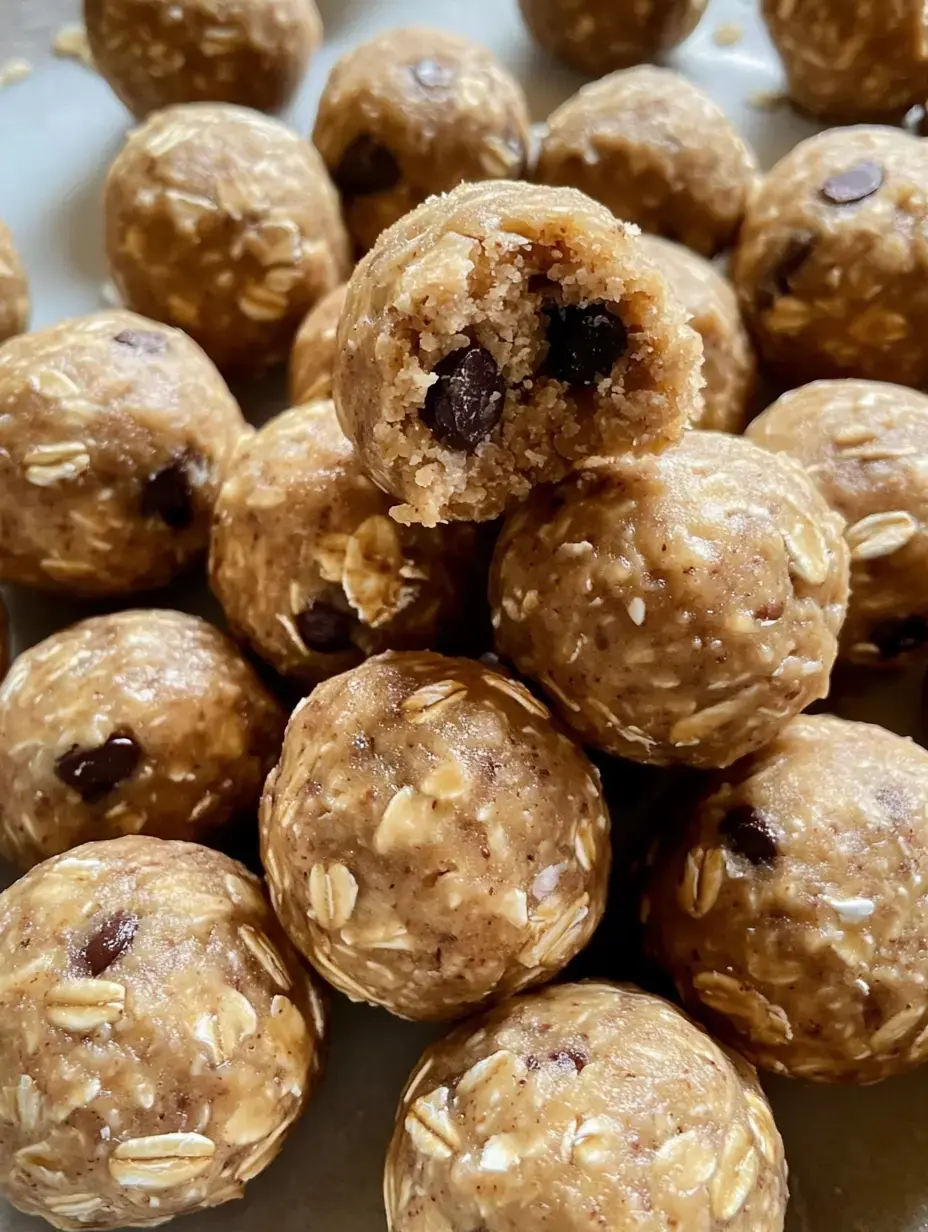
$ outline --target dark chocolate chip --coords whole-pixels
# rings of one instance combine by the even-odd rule
[[[576,1049],[567,1049],[549,1053],[549,1060],[562,1068],[569,1069],[573,1068],[579,1074],[591,1060],[588,1054]]]
[[[768,819],[758,810],[748,805],[740,805],[729,811],[723,819],[718,831],[723,837],[729,850],[744,857],[756,866],[773,864],[778,855],[778,847]]]
[[[544,374],[567,384],[589,386],[610,374],[614,366],[627,350],[628,334],[623,321],[600,300],[585,305],[549,306],[543,310],[548,319],[547,336],[549,348],[544,367]]]
[[[778,259],[758,285],[756,300],[758,310],[765,311],[772,307],[778,298],[794,294],[793,279],[800,271],[814,251],[815,241],[811,236],[795,235],[790,237]]]
[[[169,527],[180,530],[190,526],[194,516],[192,496],[188,474],[189,459],[185,456],[157,471],[147,479],[141,492],[140,503],[141,515],[146,518],[157,517]]]
[[[505,401],[506,386],[493,356],[482,347],[474,345],[451,353],[433,370],[439,379],[428,391],[420,417],[440,443],[454,449],[472,453],[481,442],[487,439],[502,417]]]
[[[74,747],[58,758],[55,764],[56,774],[60,781],[77,792],[88,803],[92,803],[104,797],[120,783],[133,775],[142,759],[143,751],[133,737],[127,733],[114,733],[101,745],[91,748]]]
[[[354,139],[345,150],[333,175],[334,182],[345,196],[362,196],[388,190],[400,182],[403,174],[393,153],[369,134],[363,134]]]
[[[141,351],[147,354],[161,354],[167,349],[167,341],[163,335],[150,331],[127,329],[114,336],[114,342],[135,350]]]
[[[882,622],[875,626],[872,633],[872,641],[877,647],[882,658],[887,660],[922,649],[928,644],[928,619],[920,615],[914,615],[903,618]]]
[[[435,89],[448,87],[454,79],[454,71],[431,58],[425,58],[411,67],[412,74],[422,87],[428,89]]]
[[[351,638],[353,622],[350,614],[325,601],[317,601],[295,615],[295,623],[300,636],[307,648],[324,653],[334,653],[351,649],[353,645]]]
[[[785,609],[785,605],[783,601],[775,600],[762,605],[754,611],[754,618],[764,623],[774,622],[780,618],[783,614]]]
[[[821,195],[829,204],[840,205],[855,204],[868,198],[878,192],[884,182],[884,169],[873,161],[865,160],[827,179],[821,188]]]
[[[120,912],[106,920],[87,942],[82,951],[82,957],[92,976],[97,977],[119,960],[132,944],[139,927],[139,917],[132,913]]]

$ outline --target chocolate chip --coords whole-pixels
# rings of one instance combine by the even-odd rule
[[[506,386],[493,356],[482,347],[474,345],[451,353],[433,370],[439,379],[428,391],[420,417],[440,443],[454,449],[470,453],[489,436],[501,419],[505,402]]]
[[[369,134],[363,134],[354,139],[345,150],[333,175],[334,182],[345,196],[358,196],[371,194],[394,188],[400,181],[403,174],[393,153]]]
[[[755,866],[772,864],[778,856],[778,847],[768,819],[759,811],[748,805],[740,805],[728,812],[722,821],[719,831],[726,841],[729,850],[746,858]]]
[[[87,942],[82,951],[82,958],[93,977],[97,977],[118,961],[131,945],[140,925],[138,916],[132,913],[120,912],[106,920]]]
[[[309,649],[325,653],[334,653],[351,649],[353,645],[351,638],[353,622],[350,614],[325,601],[317,601],[295,615],[295,623],[301,639]]]
[[[756,295],[756,304],[760,311],[769,310],[779,298],[794,294],[793,279],[800,271],[814,251],[815,241],[811,236],[795,235],[790,237],[776,262],[759,284]]]
[[[920,614],[883,622],[874,627],[871,637],[883,659],[890,659],[919,650],[928,645],[928,619]]]
[[[575,1069],[577,1073],[581,1072],[591,1060],[589,1054],[576,1049],[566,1049],[550,1053],[548,1059],[563,1069]]]
[[[154,473],[147,479],[141,492],[140,503],[141,515],[146,518],[157,517],[172,529],[184,529],[191,525],[194,515],[192,496],[188,474],[189,458],[185,456]]]
[[[414,77],[421,86],[427,89],[443,88],[449,86],[454,79],[455,73],[446,66],[431,58],[425,58],[412,66],[411,70]]]
[[[133,737],[127,733],[114,733],[100,746],[89,748],[75,746],[58,758],[55,764],[56,774],[60,781],[77,792],[86,803],[92,803],[104,797],[123,781],[132,776],[142,759],[143,751]]]
[[[775,600],[762,605],[753,612],[755,619],[764,623],[775,622],[783,615],[785,608],[784,602],[780,600]]]
[[[544,374],[569,384],[588,386],[609,375],[616,363],[627,351],[628,334],[623,322],[600,300],[586,305],[550,306],[543,310],[548,319],[547,338],[549,349],[544,366]]]
[[[878,192],[884,182],[884,170],[878,163],[865,160],[827,179],[821,188],[821,195],[828,203],[838,205],[854,204],[866,199]]]
[[[115,342],[129,348],[141,351],[147,354],[161,354],[167,349],[167,342],[163,335],[150,331],[127,329],[114,336]]]

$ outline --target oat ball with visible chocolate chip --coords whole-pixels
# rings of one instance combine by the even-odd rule
[[[0,581],[88,596],[117,596],[165,585],[202,554],[207,546],[212,509],[227,465],[247,427],[238,406],[213,364],[184,333],[124,311],[110,309],[9,340],[0,350]]]
[[[28,328],[30,313],[28,281],[11,233],[5,223],[0,218],[0,344]]]
[[[391,511],[396,520],[431,525],[443,520],[490,520],[541,482],[558,479],[586,456],[662,447],[679,436],[699,397],[701,345],[677,299],[642,251],[635,231],[574,189],[498,182],[461,186],[444,197],[431,200],[386,231],[352,276],[339,329],[334,393],[340,419],[370,477],[403,502]]]
[[[793,455],[805,468],[829,504],[844,516],[851,559],[851,600],[841,639],[841,655],[857,662],[896,667],[925,658],[928,647],[928,470],[928,396],[901,386],[854,380],[819,381],[788,393],[751,424],[748,434],[758,445]]]
[[[692,430],[677,445],[654,457],[597,460],[555,488],[540,489],[507,521],[495,552],[490,593],[498,651],[552,695],[563,718],[586,742],[619,756],[657,765],[725,766],[769,742],[786,720],[826,694],[848,597],[848,550],[842,536],[843,520],[830,510],[800,466],[785,455],[769,454],[741,437]]]
[[[334,189],[316,150],[281,123],[244,108],[218,104],[186,104],[158,112],[132,133],[109,171],[104,193],[107,252],[112,279],[128,307],[182,328],[194,338],[223,370],[259,372],[286,357],[296,330],[310,308],[348,275],[348,243]]]
[[[485,594],[489,550],[480,557],[476,528],[464,524],[431,528],[398,525],[388,515],[390,500],[362,471],[354,449],[340,429],[332,401],[318,401],[291,410],[273,419],[238,451],[216,505],[210,557],[211,583],[232,628],[279,672],[311,684],[345,670],[380,650],[452,645],[476,610],[475,596]]]
[[[384,1192],[389,1226],[396,1232],[485,1230],[489,1232],[588,1232],[592,1229],[706,1232],[782,1232],[787,1197],[783,1144],[752,1066],[724,1050],[673,1005],[631,986],[592,982],[563,985],[511,1000],[428,1047],[404,1091],[386,1164]]]
[[[214,101],[238,104],[264,111],[279,111],[291,101],[322,38],[322,22],[314,0],[125,0],[84,0],[84,20],[94,65],[125,105],[138,117],[174,104]]]
[[[338,323],[345,303],[347,288],[346,283],[332,290],[307,314],[295,337],[289,360],[289,386],[291,403],[296,406],[306,402],[332,397]]]
[[[705,791],[659,861],[645,902],[650,949],[674,978],[683,1001],[717,1033],[766,1069],[820,1081],[868,1083],[908,1071],[928,1060],[928,819],[928,753],[909,740],[874,726],[824,716],[802,716],[789,723],[769,746],[736,766]]]
[[[528,108],[521,87],[485,47],[459,35],[419,26],[389,30],[348,52],[333,68],[321,97],[312,138],[340,191],[348,229],[361,252],[370,248],[381,232],[434,193],[444,192],[465,181],[520,178],[525,169],[530,139]]]
[[[755,157],[719,106],[706,93],[678,73],[661,67],[644,66],[621,71],[586,86],[548,117],[535,174],[540,183],[574,186],[603,203],[619,218],[636,223],[646,230],[678,241],[709,257],[732,244],[758,175]]]
[[[610,862],[609,823],[596,769],[525,687],[508,676],[473,660],[407,653],[382,656],[319,686],[291,717],[280,763],[269,777],[261,809],[262,849],[273,904],[292,941],[329,981],[353,999],[376,1003],[406,1018],[451,1019],[514,991],[552,979],[589,940],[604,910]]]
[[[22,868],[87,841],[143,832],[165,838],[219,841],[226,824],[253,816],[265,777],[279,753],[285,720],[280,707],[226,636],[198,617],[168,610],[136,610],[92,618],[57,633],[20,655],[0,687],[0,854]]]
[[[80,847],[41,865],[0,895],[0,1081],[0,1193],[18,1208],[63,1229],[112,1229],[153,1224],[242,1197],[245,1185],[274,1159],[312,1092],[321,1067],[325,1020],[323,1004],[272,914],[257,878],[227,856],[190,844],[134,836]]]
[[[748,209],[733,263],[733,276],[743,310],[763,358],[790,388],[818,378],[859,377],[921,387],[928,384],[928,246],[923,238],[928,224],[928,143],[905,132],[880,126],[829,130],[800,144],[769,172]]]

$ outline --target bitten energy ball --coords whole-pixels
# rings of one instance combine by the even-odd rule
[[[703,1232],[782,1232],[787,1196],[783,1144],[752,1067],[715,1044],[700,1028],[667,1002],[629,986],[585,983],[563,985],[510,1001],[428,1047],[402,1097],[385,1173],[387,1220],[392,1232],[481,1229],[487,1232],[570,1232],[684,1229]]]
[[[757,367],[752,345],[743,322],[733,288],[708,260],[682,246],[655,236],[643,235],[639,241],[649,258],[657,267],[682,303],[703,343],[703,406],[695,412],[691,420],[692,427],[737,433],[744,431],[755,390]]]
[[[610,864],[609,824],[596,770],[522,684],[475,661],[428,654],[385,655],[318,687],[291,718],[280,764],[269,778],[262,806],[262,850],[274,907],[292,940],[330,982],[353,999],[374,1002],[410,1019],[452,1019],[487,1001],[551,978],[587,943],[603,913]]]
[[[559,478],[586,456],[618,453],[629,448],[659,448],[678,437],[699,396],[701,347],[675,295],[643,254],[634,232],[600,205],[574,190],[510,183],[466,185],[426,203],[386,232],[352,275],[339,331],[335,391],[339,416],[371,478],[404,502],[391,512],[398,521],[433,525],[442,519],[490,520],[541,482]]]
[[[695,28],[706,8],[707,0],[636,0],[632,3],[609,0],[518,0],[522,15],[531,33],[545,50],[587,75],[598,77],[608,72],[655,58],[684,40]]]
[[[128,307],[180,327],[196,339],[222,369],[259,371],[286,357],[294,334],[310,307],[348,275],[348,245],[335,193],[316,150],[281,123],[243,108],[217,104],[188,104],[159,112],[132,133],[109,171],[104,194],[107,252],[113,280]]]
[[[8,227],[0,219],[0,345],[9,338],[28,329],[30,313],[28,282],[11,233]]]
[[[750,425],[749,435],[758,445],[787,452],[803,464],[829,504],[844,516],[851,559],[851,600],[841,639],[841,655],[862,663],[896,666],[924,657],[928,642],[928,476],[924,464],[928,451],[928,396],[900,386],[853,380],[819,381],[785,395]]]
[[[313,683],[354,666],[368,655],[392,648],[430,648],[463,632],[477,593],[485,592],[486,563],[481,574],[474,527],[464,525],[432,528],[398,526],[388,515],[390,499],[363,474],[354,449],[340,429],[332,402],[304,404],[275,418],[239,450],[217,504],[211,547],[211,583],[232,628],[280,672]]]
[[[928,218],[928,143],[903,131],[877,127],[829,130],[800,144],[769,172],[747,212],[732,269],[742,307],[763,357],[790,387],[818,378],[858,376],[919,387],[928,384],[928,247],[923,240]]]
[[[0,351],[0,580],[91,596],[116,596],[164,585],[194,561],[207,546],[212,509],[227,463],[247,428],[241,412],[212,363],[184,333],[123,311],[102,311],[10,340]]]
[[[831,511],[797,463],[783,455],[770,454],[739,437],[694,431],[658,457],[616,459],[589,466],[556,488],[539,490],[506,524],[492,564],[491,597],[499,651],[552,694],[564,719],[584,740],[611,753],[647,763],[722,767],[769,742],[786,720],[825,694],[848,595],[848,557],[840,517]]]
[[[651,949],[672,975],[685,1002],[717,1032],[760,1065],[780,1072],[822,1081],[871,1082],[911,1070],[928,1059],[928,963],[925,940],[928,935],[928,822],[924,813],[928,781],[928,754],[911,741],[871,725],[824,716],[803,716],[792,721],[766,749],[738,765],[698,801],[681,836],[664,855],[651,887],[648,922]]]
[[[228,639],[200,618],[167,610],[129,611],[91,618],[51,636],[19,657],[0,688],[0,854],[24,868],[85,841],[143,832],[163,837],[212,841],[226,823],[254,812],[264,779],[279,753],[284,724],[281,709]]]
[[[347,286],[341,285],[330,292],[308,313],[296,335],[290,357],[289,378],[290,400],[294,406],[317,399],[331,399],[333,391],[333,378],[335,362],[337,329],[346,296]]]
[[[664,235],[709,256],[731,244],[753,190],[758,168],[753,154],[723,112],[707,94],[670,69],[646,66],[619,72],[586,86],[548,117],[535,175],[541,183],[573,186],[605,204],[619,218],[639,224],[645,231]]]
[[[320,1067],[325,1018],[319,997],[279,929],[255,878],[233,860],[201,847],[137,836],[88,845],[41,865],[0,896],[0,1076],[4,1097],[0,1119],[0,1192],[18,1208],[63,1229],[112,1229],[157,1223],[241,1197],[245,1184],[270,1164],[313,1089]]]
[[[265,111],[278,111],[291,100],[322,37],[322,23],[314,0],[181,0],[171,4],[161,0],[84,0],[85,26],[94,64],[126,106],[138,117],[174,104],[193,102],[229,102]]]
[[[528,108],[521,87],[486,48],[456,34],[418,27],[389,30],[349,52],[334,66],[321,97],[312,138],[340,190],[348,228],[362,252],[371,247],[379,233],[434,193],[444,192],[465,181],[520,178],[524,172],[530,138]]]

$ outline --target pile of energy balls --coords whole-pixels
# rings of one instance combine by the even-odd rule
[[[322,34],[313,0],[86,0],[87,30],[97,67],[140,121],[108,172],[103,206],[110,273],[125,305],[28,334],[28,284],[5,229],[0,244],[0,580],[109,607],[8,661],[0,695],[0,852],[26,874],[0,897],[0,1191],[19,1208],[66,1230],[148,1225],[232,1199],[274,1159],[319,1078],[327,1022],[321,983],[412,1020],[471,1019],[427,1050],[403,1094],[384,1181],[392,1232],[780,1232],[788,1195],[782,1143],[752,1066],[826,1082],[875,1082],[928,1061],[928,751],[879,727],[801,712],[826,694],[836,657],[877,668],[923,662],[928,646],[928,328],[928,144],[900,123],[928,94],[928,21],[922,1],[764,0],[795,104],[824,120],[867,124],[828,130],[798,146],[765,176],[719,107],[674,71],[639,65],[687,36],[706,0],[521,0],[527,26],[548,51],[601,78],[555,111],[534,151],[523,90],[482,46],[432,29],[392,30],[351,51],[331,71],[310,142],[264,113],[289,101]],[[546,985],[588,943],[607,906],[611,827],[599,773],[584,749],[653,766],[690,768],[677,818],[654,816],[639,908],[645,946],[700,1025],[652,993],[602,981]],[[209,578],[234,639],[186,612],[125,607],[209,556]],[[254,432],[224,378],[260,374],[289,356],[292,408]],[[216,846],[258,827],[266,884]],[[757,362],[780,398],[757,417]],[[732,246],[732,287],[709,260]]]

